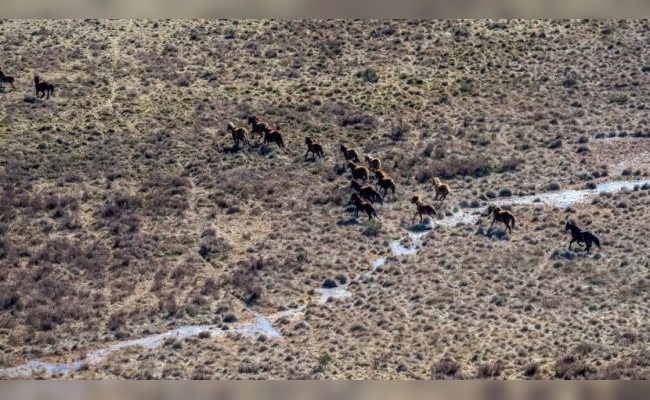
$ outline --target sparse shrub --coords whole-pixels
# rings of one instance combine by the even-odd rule
[[[501,162],[497,169],[497,172],[501,173],[515,171],[519,165],[521,165],[524,161],[523,159],[518,157],[513,156]]]
[[[332,279],[328,278],[323,282],[322,287],[322,288],[326,289],[330,289],[338,287],[337,286],[336,282]]]
[[[209,237],[204,237],[203,242],[200,246],[198,252],[201,257],[208,262],[212,260],[217,255],[221,258],[225,258],[228,254],[232,248],[232,245],[226,240],[224,238],[212,236],[207,236]]]
[[[358,129],[365,128],[375,128],[375,119],[372,115],[364,114],[354,114],[350,115],[346,114],[340,117],[340,125],[344,127],[351,126]]]
[[[107,326],[110,331],[114,331],[124,326],[126,321],[125,318],[125,314],[121,311],[119,311],[114,313],[110,316],[108,321]]]
[[[340,273],[336,275],[335,278],[339,283],[344,285],[347,281],[347,280],[346,276]]]
[[[389,136],[392,140],[397,141],[399,141],[406,140],[409,132],[410,132],[410,127],[407,125],[403,123],[399,123],[397,124],[392,126],[390,130]]]
[[[472,82],[468,81],[463,81],[465,82],[462,82],[459,88],[460,92],[468,94],[470,94],[474,93],[474,87]]]
[[[586,355],[592,352],[594,348],[592,344],[586,342],[582,342],[575,346],[575,353],[579,355]]]
[[[459,39],[468,37],[470,33],[469,32],[469,28],[468,30],[467,26],[462,25],[460,26],[454,26],[452,29],[452,34],[455,40],[459,40]]]
[[[462,378],[461,373],[460,364],[454,360],[448,357],[445,357],[432,365],[431,370],[431,380],[450,379],[457,379]]]
[[[548,190],[553,191],[557,191],[561,189],[561,187],[560,183],[556,182],[551,182],[547,187]]]
[[[236,35],[236,31],[234,28],[230,27],[224,30],[224,38],[227,39],[234,39]]]
[[[232,286],[237,290],[235,294],[237,296],[249,305],[256,303],[261,297],[263,293],[263,290],[261,286],[257,284],[260,276],[260,272],[270,263],[262,258],[256,258],[258,259],[244,260],[240,261],[233,272],[231,273],[229,281]]]
[[[512,196],[512,190],[508,188],[502,188],[499,192],[499,196],[502,197],[508,197]]]
[[[317,372],[324,372],[326,368],[331,361],[332,360],[331,356],[327,353],[324,353],[319,357],[318,362]]]
[[[415,178],[418,183],[425,183],[431,180],[434,176],[432,169],[427,167],[420,167],[416,173]]]
[[[364,224],[364,228],[362,233],[367,236],[371,236],[373,237],[378,236],[381,232],[382,227],[382,223],[380,220],[372,218],[372,219],[367,220]]]
[[[268,58],[276,58],[278,54],[278,51],[274,49],[267,49],[265,53],[265,57]]]
[[[431,157],[435,148],[435,147],[434,143],[430,142],[425,146],[425,147],[422,152],[422,155],[425,157]]]
[[[539,371],[539,364],[535,362],[531,362],[533,363],[529,363],[524,366],[524,370],[523,372],[525,377],[532,377],[536,375]]]
[[[627,103],[629,99],[628,95],[624,93],[619,93],[610,97],[609,101],[610,103],[623,104]]]
[[[476,376],[477,379],[485,379],[494,378],[498,377],[501,373],[503,369],[503,365],[501,361],[498,361],[494,363],[487,363],[481,364],[478,368]]]
[[[573,379],[577,378],[588,379],[593,376],[596,372],[594,368],[577,359],[577,357],[573,354],[569,354],[557,360],[555,366],[555,377],[561,379]]]
[[[566,88],[570,88],[574,87],[577,83],[577,81],[575,78],[569,77],[570,78],[565,78],[562,82],[562,86],[564,86]]]
[[[561,139],[556,139],[558,140],[555,140],[549,144],[549,148],[552,149],[556,149],[562,147],[563,143]]]
[[[174,293],[168,293],[165,297],[160,299],[158,305],[159,311],[165,313],[169,317],[175,316],[178,313],[179,309]]]
[[[238,368],[238,372],[241,373],[250,373],[254,374],[259,372],[261,368],[261,366],[257,363],[249,362],[245,362],[241,364],[240,364]]]
[[[374,68],[366,68],[366,69],[357,73],[357,77],[359,77],[365,82],[373,83],[377,83],[379,80],[379,76],[377,72]]]

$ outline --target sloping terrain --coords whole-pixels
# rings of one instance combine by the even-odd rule
[[[438,379],[455,378],[647,378],[650,371],[648,288],[647,184],[562,207],[545,204],[508,204],[513,197],[591,188],[609,181],[648,179],[648,61],[645,54],[649,21],[490,21],[340,21],[202,20],[198,21],[90,20],[3,20],[0,27],[4,39],[3,71],[16,77],[16,91],[5,83],[0,102],[0,367],[13,367],[35,359],[57,362],[77,361],[93,350],[189,325],[211,325],[238,333],[233,326],[284,311],[298,310],[271,322],[281,338],[235,333],[170,340],[153,349],[129,347],[66,374],[34,373],[38,376],[61,378],[212,378]],[[341,143],[378,158],[398,187],[376,206],[380,221],[368,222],[365,213],[354,219],[349,206],[351,176],[340,149]],[[437,223],[416,252],[401,256],[391,255],[391,242],[405,238],[418,219],[411,199],[415,194],[436,206],[442,222],[462,212],[472,216],[471,223]],[[255,138],[252,145],[234,146],[226,123],[242,126],[253,113],[283,133],[285,150]],[[570,234],[563,229],[567,217],[600,236],[602,249],[568,252]],[[492,201],[501,201],[518,219],[509,234],[485,212]],[[345,286],[350,295],[320,303],[320,288],[327,278]],[[326,159],[305,158],[307,135],[324,143]],[[50,99],[35,97],[33,74],[56,85]],[[433,176],[450,185],[453,191],[444,202],[434,201]],[[388,262],[372,273],[373,263],[385,255]]]

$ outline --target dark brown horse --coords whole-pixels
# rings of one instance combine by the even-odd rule
[[[272,142],[277,144],[279,147],[283,148],[285,147],[282,135],[279,131],[275,130],[271,130],[271,131],[265,133],[264,135],[264,139],[263,144],[268,145]]]
[[[352,179],[351,182],[351,188],[358,192],[361,197],[371,202],[372,203],[376,202],[383,203],[381,195],[370,185],[363,185],[359,184],[356,180]]]
[[[379,177],[378,175],[377,184],[380,188],[384,190],[384,198],[387,194],[388,190],[392,191],[393,196],[395,195],[395,191],[396,185],[394,180],[390,177],[386,175],[387,176]]]
[[[34,78],[36,93],[36,95],[40,98],[41,98],[47,94],[47,98],[49,99],[50,95],[51,93],[52,95],[55,89],[54,85],[46,81],[41,81],[40,77],[37,75],[35,75]],[[42,93],[42,95],[38,96],[39,93]]]
[[[513,214],[509,211],[502,209],[502,208],[492,204],[488,205],[488,212],[493,215],[493,219],[488,231],[489,232],[492,228],[495,222],[497,221],[501,222],[505,224],[508,231],[511,232],[512,228],[514,228],[515,224],[515,218]]]
[[[354,204],[356,208],[355,209],[355,217],[358,217],[360,209],[361,210],[367,213],[369,220],[373,217],[377,217],[376,211],[371,203],[362,199],[357,193],[353,193],[350,200],[349,204]]]
[[[569,250],[571,250],[571,246],[574,241],[579,245],[584,242],[585,245],[585,252],[589,252],[593,242],[600,250],[600,242],[598,237],[591,231],[581,230],[573,221],[567,220],[565,226],[565,231],[570,229],[572,238],[569,244]]]
[[[324,159],[324,154],[323,147],[321,143],[309,137],[306,137],[305,141],[307,145],[308,148],[306,153],[305,154],[304,158],[307,158],[307,155],[311,152],[315,160],[317,156],[319,156]]]
[[[260,121],[258,117],[254,115],[249,115],[247,118],[248,123],[251,124],[251,135],[258,134],[260,138],[263,138],[265,134],[273,130],[267,122]]]
[[[15,80],[15,78],[14,77],[9,75],[5,75],[4,71],[0,69],[0,86],[1,86],[5,83],[9,83],[12,87],[15,91],[16,89],[14,84]]]
[[[360,161],[359,153],[356,149],[340,144],[340,148],[343,154],[346,161],[352,161],[356,163]]]
[[[364,182],[365,183],[368,179],[370,173],[369,169],[365,166],[356,163],[352,161],[348,161],[348,167],[349,167],[352,174],[353,179],[358,179]]]

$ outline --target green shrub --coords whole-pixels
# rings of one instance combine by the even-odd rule
[[[363,234],[367,236],[378,236],[381,231],[382,227],[382,223],[380,220],[372,218],[367,221],[364,225],[364,227]]]
[[[377,83],[379,80],[379,76],[376,70],[372,68],[366,68],[366,69],[357,73],[357,77],[359,77],[365,82],[373,83]]]

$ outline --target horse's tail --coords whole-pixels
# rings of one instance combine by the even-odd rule
[[[511,214],[511,215],[512,227],[513,229],[515,226],[515,218],[513,214]]]
[[[601,248],[599,239],[598,238],[598,237],[592,234],[593,240],[596,245],[599,249]]]

